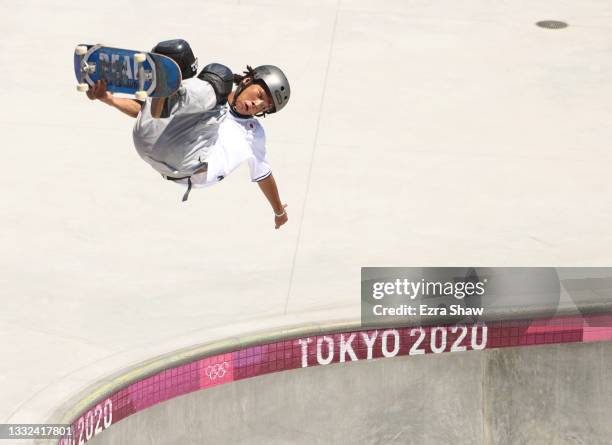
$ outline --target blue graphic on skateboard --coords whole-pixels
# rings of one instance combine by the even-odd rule
[[[99,80],[107,81],[107,91],[133,95],[138,99],[144,99],[148,97],[169,97],[179,89],[181,82],[181,72],[177,63],[168,57],[158,54],[108,47],[100,45],[80,45],[76,47],[74,58],[74,72],[79,83],[77,87],[78,91],[87,91]]]

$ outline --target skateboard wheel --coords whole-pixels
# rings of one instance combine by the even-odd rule
[[[138,53],[134,55],[134,60],[138,63],[143,63],[146,59],[146,54],[140,53]]]
[[[89,85],[86,83],[81,83],[77,85],[77,91],[82,92],[87,92],[89,89]]]
[[[137,91],[135,94],[136,99],[140,100],[144,100],[148,97],[148,93],[145,91]]]
[[[80,45],[78,46],[77,46],[75,50],[75,54],[81,56],[86,54],[87,52],[88,51],[86,46]]]

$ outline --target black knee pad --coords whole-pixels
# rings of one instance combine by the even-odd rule
[[[183,80],[193,77],[197,71],[197,59],[194,55],[192,50],[188,42],[182,39],[174,39],[161,42],[154,47],[151,52],[167,56],[174,60],[180,67]]]
[[[209,82],[213,88],[216,94],[217,104],[222,105],[227,102],[227,98],[233,87],[233,73],[229,68],[221,64],[215,63],[211,63],[203,68],[197,77],[202,80]]]

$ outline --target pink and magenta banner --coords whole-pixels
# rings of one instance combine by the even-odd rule
[[[484,322],[471,325],[449,325],[408,327],[362,330],[310,336],[284,340],[199,359],[158,373],[127,386],[86,410],[73,424],[74,436],[60,440],[60,445],[72,445],[83,444],[114,424],[131,415],[172,398],[218,385],[271,373],[294,369],[392,357],[429,354],[452,353],[508,347],[601,341],[612,341],[612,314],[527,320]]]

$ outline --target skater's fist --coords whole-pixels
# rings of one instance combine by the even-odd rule
[[[288,218],[286,210],[287,204],[284,204],[282,213],[278,214],[275,214],[275,229],[278,229],[288,221]]]
[[[112,94],[107,90],[107,86],[105,81],[99,80],[94,84],[94,86],[87,91],[87,97],[91,100],[95,100],[97,99],[103,101],[103,102],[108,101],[112,98]]]

